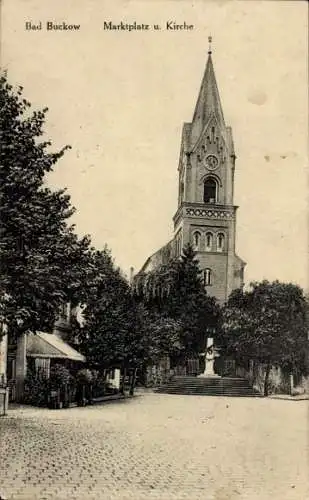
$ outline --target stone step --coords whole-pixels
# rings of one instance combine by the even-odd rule
[[[225,396],[260,396],[260,394],[255,391],[246,379],[237,378],[213,377],[208,378],[187,376],[188,377],[181,376],[173,378],[170,382],[156,389],[156,392],[160,393],[184,395],[202,395]]]
[[[223,393],[217,392],[211,393],[203,392],[203,393],[181,392],[161,392],[156,391],[156,393],[160,394],[164,394],[174,396],[197,396],[202,397],[206,396],[211,397],[221,397],[242,398],[251,397],[258,398],[263,397],[258,393],[249,393],[245,394],[235,393],[227,393],[229,392]]]
[[[172,383],[169,382],[168,385],[173,385],[192,386],[190,385],[197,386],[203,386],[201,387],[208,386],[212,386],[219,387],[217,386],[234,387],[249,387],[250,385],[247,381],[241,382],[234,382],[236,383],[230,382],[223,382],[219,380],[217,381],[206,380],[208,381],[201,381],[195,382],[189,381],[185,382],[181,381],[176,381]]]
[[[182,389],[191,390],[197,390],[197,391],[205,389],[206,390],[229,390],[231,391],[236,390],[241,391],[252,390],[252,388],[248,386],[249,387],[227,387],[221,386],[223,387],[209,386],[202,387],[194,386],[161,386],[167,389],[174,389],[178,390]]]
[[[195,382],[220,381],[218,382],[223,381],[226,383],[231,382],[231,383],[244,382],[248,382],[247,379],[238,377],[226,377],[216,376],[212,377],[194,376],[173,376],[172,381],[178,382],[182,381],[186,382],[191,381]]]
[[[209,386],[200,387],[196,386],[178,386],[166,385],[168,386],[163,386],[161,387],[167,390],[167,389],[174,390],[172,389],[181,390],[198,390],[196,391],[205,390],[213,390],[218,391],[222,390],[239,391],[245,391],[252,390],[251,386],[245,387],[227,387],[221,386],[223,387]]]
[[[261,395],[254,391],[210,391],[204,390],[206,391],[198,391],[166,390],[158,389],[154,392],[162,394],[180,395],[184,395],[207,396],[217,396],[240,397],[261,397]]]
[[[205,389],[206,390],[227,390],[234,391],[232,390],[243,391],[252,390],[252,387],[249,386],[245,387],[228,387],[220,386],[222,387],[214,386],[207,386],[201,387],[203,386],[184,386],[168,385],[166,386],[162,386],[162,388],[169,389],[174,390],[172,389],[180,390],[184,389],[189,390],[197,390],[197,391]]]
[[[170,382],[166,384],[166,387],[197,387],[201,388],[206,387],[213,387],[218,388],[225,387],[250,388],[251,386],[248,382],[238,383],[232,384],[234,383],[226,383],[221,381],[219,382],[214,382],[208,381],[203,383],[199,382]]]

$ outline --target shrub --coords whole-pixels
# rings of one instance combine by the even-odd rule
[[[36,406],[47,406],[49,387],[49,381],[39,373],[36,373],[32,371],[29,371],[26,376],[24,390],[24,394],[23,399],[24,403],[29,404]]]
[[[60,364],[56,364],[51,367],[50,372],[50,379],[49,377],[50,387],[55,390],[59,389],[74,382],[74,377],[72,376],[67,368]]]
[[[94,398],[103,396],[106,394],[107,388],[107,383],[104,377],[96,377],[93,383],[92,390],[93,396]]]
[[[87,385],[92,383],[94,381],[94,377],[92,373],[89,369],[84,368],[84,369],[79,370],[76,375],[77,382]]]

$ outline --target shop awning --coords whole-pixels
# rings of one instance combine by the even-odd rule
[[[86,360],[85,356],[80,353],[65,342],[57,335],[49,333],[42,332],[38,332],[35,334],[29,334],[27,338],[27,356],[39,358],[51,358],[68,359],[76,361],[85,362]]]

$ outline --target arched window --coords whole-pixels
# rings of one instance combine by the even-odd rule
[[[224,234],[222,233],[218,233],[217,238],[217,250],[218,252],[222,252],[224,249]]]
[[[216,181],[212,178],[207,178],[204,182],[204,203],[215,203],[217,200],[217,185]]]
[[[206,251],[210,251],[212,250],[213,242],[213,236],[211,232],[207,232],[206,235]]]
[[[201,236],[200,232],[196,231],[193,234],[193,245],[194,249],[199,249],[200,245]]]
[[[208,268],[206,268],[203,272],[204,287],[205,286],[210,286],[212,283],[212,273],[210,269]]]

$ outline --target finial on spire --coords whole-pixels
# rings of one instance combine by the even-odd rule
[[[212,53],[212,45],[211,47],[212,41],[212,36],[210,36],[208,37],[209,47],[208,54],[211,55]]]

